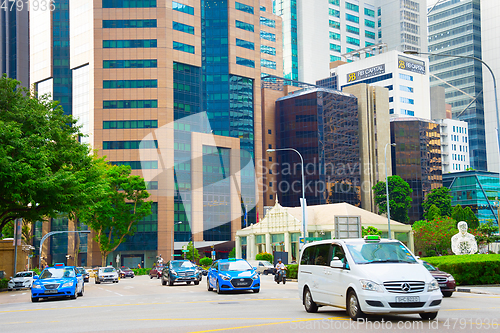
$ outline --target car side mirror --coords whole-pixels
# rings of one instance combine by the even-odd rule
[[[258,268],[256,267],[252,267],[253,270],[256,270]]]
[[[335,268],[344,268],[344,265],[342,261],[336,257],[334,257],[332,261],[330,263],[330,267]]]
[[[33,279],[37,280],[38,278],[39,280],[39,276],[37,275],[35,275]]]
[[[77,274],[76,277],[82,277],[82,274]]]

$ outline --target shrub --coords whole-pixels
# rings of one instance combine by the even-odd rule
[[[228,256],[228,258],[236,258],[236,252],[234,247],[229,253]]]
[[[261,260],[270,261],[268,262],[273,263],[273,255],[269,253],[265,252],[264,252],[256,255],[256,260]]]
[[[0,282],[0,289],[6,289],[7,287],[7,286],[9,279],[5,278],[3,279],[1,279]]]
[[[287,278],[293,279],[297,279],[298,271],[298,264],[289,264],[291,265],[287,265]]]
[[[500,255],[496,254],[475,254],[471,255],[460,255],[442,256],[422,258],[424,260],[432,264],[441,270],[453,275],[458,285],[472,285],[495,284],[500,283]]]
[[[204,257],[199,260],[200,265],[204,267],[207,267],[211,265],[213,261],[212,260],[210,257]]]
[[[151,268],[136,268],[132,269],[132,270],[136,276],[141,275],[148,275],[151,269]]]

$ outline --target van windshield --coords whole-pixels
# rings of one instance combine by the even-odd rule
[[[354,260],[358,264],[381,263],[418,263],[413,256],[405,246],[400,243],[395,242],[391,243],[384,243],[370,243],[346,244],[349,251]]]

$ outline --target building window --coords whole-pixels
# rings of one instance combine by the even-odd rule
[[[272,145],[270,144],[268,144],[268,149],[272,149]]]
[[[260,37],[263,39],[274,42],[276,41],[276,35],[272,33],[260,30]]]
[[[412,105],[414,104],[414,100],[409,98],[404,97],[400,97],[400,101],[401,103],[412,104]]]
[[[269,60],[265,59],[261,59],[261,66],[264,67],[272,69],[276,69],[276,62]]]
[[[252,14],[254,14],[254,7],[244,4],[237,2],[235,2],[235,8],[238,10]]]
[[[390,110],[389,108],[389,113],[392,114],[394,114],[394,110],[392,107]]]
[[[405,74],[399,73],[399,78],[405,80],[409,81],[413,81],[413,77],[409,75]]]
[[[341,39],[341,35],[339,33],[331,32],[330,30],[329,34],[329,38],[335,40],[340,41]]]
[[[236,38],[236,44],[237,46],[252,50],[254,50],[254,43],[252,42],[247,41]]]
[[[359,6],[348,2],[346,2],[345,5],[346,9],[351,10],[357,12],[359,12]]]
[[[157,108],[157,100],[110,100],[106,101],[107,100],[103,101],[103,109],[121,109],[142,108]]]
[[[403,115],[404,115],[414,116],[414,111],[403,109],[399,110],[402,112],[399,112]]]
[[[194,7],[189,6],[181,3],[175,2],[177,1],[172,1],[172,9],[178,11],[182,12],[187,14],[194,15]]]
[[[341,60],[341,57],[337,56],[330,55],[330,62],[332,62],[336,61]]]
[[[236,27],[240,29],[249,31],[254,32],[254,25],[240,21],[236,20],[235,23],[236,23]]]
[[[156,7],[156,0],[103,0],[102,3],[102,8],[152,8]]]
[[[375,17],[375,11],[367,8],[364,8],[364,13],[366,16]]]
[[[135,141],[103,141],[103,149],[105,150],[122,149],[157,149],[158,145],[156,140],[139,140]]]
[[[365,32],[365,36],[366,38],[375,39],[375,34],[374,32],[366,31]]]
[[[104,80],[103,83],[103,89],[111,89],[132,88],[157,88],[157,80]]]
[[[382,31],[378,31],[378,38],[382,38]]]
[[[275,28],[276,25],[275,20],[272,20],[264,17],[260,17],[260,24],[263,25],[273,28]]]
[[[354,38],[347,36],[346,35],[346,39],[347,43],[358,46],[360,45],[359,39]]]
[[[186,44],[174,41],[173,42],[173,49],[176,50],[188,53],[194,54],[195,52],[195,47],[191,45]]]
[[[103,63],[103,68],[157,68],[157,60],[155,59],[148,59],[146,60],[104,60]]]
[[[158,169],[158,162],[156,161],[111,161],[110,164],[119,166],[123,165],[127,165],[131,167],[131,169],[135,170],[140,169]]]
[[[158,121],[156,120],[128,120],[126,121],[103,121],[103,129],[129,129],[150,128],[157,128],[158,126]]]
[[[339,29],[340,31],[340,23],[336,21],[330,20],[329,21],[329,26],[332,28]]]
[[[252,68],[255,68],[255,62],[253,60],[245,59],[247,58],[236,57],[236,64]]]
[[[393,102],[393,97],[391,97],[393,96],[389,97],[389,102]]]
[[[413,93],[413,88],[411,87],[406,86],[402,85],[400,85],[400,91],[409,92],[409,93]]]
[[[273,47],[261,44],[261,53],[262,53],[275,56],[276,54],[276,49]]]
[[[155,39],[150,39],[148,40],[103,40],[103,48],[156,48],[157,46],[157,40]]]
[[[330,43],[330,50],[334,51],[341,52],[341,46],[336,44]]]
[[[156,28],[157,26],[157,20],[155,19],[147,19],[143,20],[103,20],[102,23],[103,28]]]
[[[260,6],[260,11],[264,11],[265,12],[266,11],[266,7],[264,6]]]
[[[335,17],[340,18],[340,11],[333,9],[329,8],[329,15]]]
[[[269,157],[269,162],[272,162],[272,157]]]
[[[330,4],[334,5],[339,6],[340,0],[329,0],[329,4]]]
[[[346,13],[346,20],[349,21],[356,23],[359,23],[359,17]]]
[[[365,42],[365,47],[367,47],[375,44],[371,42]]]
[[[177,22],[173,21],[172,24],[172,28],[175,30],[191,34],[194,34],[194,27],[192,26]]]
[[[366,26],[371,28],[375,28],[375,22],[370,20],[365,19],[364,21],[365,25]]]
[[[346,30],[347,32],[359,35],[359,28],[348,25],[346,25]]]
[[[270,129],[268,129],[268,134],[272,134],[272,130]]]

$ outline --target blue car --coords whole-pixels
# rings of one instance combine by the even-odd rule
[[[84,290],[84,283],[82,274],[77,274],[76,270],[74,266],[66,266],[63,264],[55,264],[54,267],[46,267],[39,276],[35,276],[32,286],[31,293],[31,298],[32,302],[36,302],[41,298],[68,296],[70,299],[75,299],[79,296],[83,296]]]
[[[222,259],[214,262],[210,268],[207,275],[207,288],[209,292],[215,289],[219,294],[224,291],[237,290],[251,290],[255,293],[260,292],[260,276],[252,266],[245,259]]]

